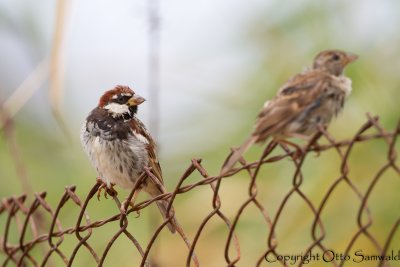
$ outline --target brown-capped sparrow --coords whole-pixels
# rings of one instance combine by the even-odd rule
[[[85,151],[94,167],[95,167],[99,177],[110,191],[115,184],[127,189],[132,189],[139,178],[147,167],[158,180],[157,184],[152,178],[147,176],[141,188],[151,196],[156,197],[161,194],[165,193],[161,169],[156,153],[156,145],[143,123],[136,116],[139,105],[143,103],[145,99],[137,94],[127,86],[118,85],[113,89],[106,91],[101,97],[97,107],[92,110],[86,120],[82,128],[80,137]],[[167,213],[168,201],[159,199],[156,203],[164,219],[167,218]],[[177,221],[174,215],[171,221],[167,225],[170,231],[174,234]],[[175,213],[171,207],[170,214]],[[135,198],[138,191],[136,191],[133,198]]]
[[[270,137],[279,142],[294,144],[284,139],[292,137],[308,138],[317,131],[319,125],[327,125],[331,120],[335,116],[342,110],[345,99],[350,93],[352,89],[351,84],[351,80],[343,75],[344,68],[350,63],[356,60],[358,56],[338,50],[327,50],[319,53],[315,58],[312,68],[289,79],[278,91],[274,98],[266,102],[258,115],[253,132],[249,138],[236,150],[232,153],[223,166],[221,172],[222,175],[229,171],[242,155],[252,144],[265,142]]]

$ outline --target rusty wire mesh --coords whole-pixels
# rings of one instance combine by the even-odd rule
[[[304,151],[300,154],[292,149],[272,142],[266,145],[261,156],[257,161],[247,162],[242,158],[239,167],[232,170],[222,177],[218,175],[209,175],[199,159],[193,159],[172,192],[138,203],[125,213],[104,214],[104,219],[92,221],[88,207],[89,203],[98,208],[103,204],[94,200],[100,185],[96,183],[83,200],[77,196],[75,186],[67,187],[58,204],[53,206],[46,201],[46,192],[35,194],[34,199],[31,203],[26,203],[26,196],[3,198],[0,208],[0,219],[6,221],[0,235],[2,262],[2,266],[55,266],[50,262],[56,258],[68,266],[73,266],[80,251],[84,250],[91,255],[93,265],[103,266],[112,247],[117,246],[116,241],[123,236],[127,237],[130,241],[132,249],[131,258],[139,261],[141,266],[166,266],[162,264],[152,264],[150,258],[157,258],[157,255],[149,256],[154,248],[155,242],[165,230],[168,220],[163,221],[146,242],[140,241],[135,237],[139,229],[128,228],[129,223],[135,220],[140,222],[141,218],[136,218],[132,212],[143,210],[158,199],[168,199],[173,206],[177,197],[207,187],[212,191],[212,211],[199,222],[196,229],[183,228],[189,234],[187,250],[178,252],[188,267],[202,265],[202,257],[196,255],[196,250],[201,242],[209,242],[208,246],[213,246],[207,238],[203,236],[207,225],[213,220],[217,220],[219,225],[227,230],[224,239],[223,257],[226,266],[242,266],[241,261],[244,256],[239,236],[241,229],[238,224],[246,215],[245,210],[255,207],[263,218],[267,231],[266,235],[256,235],[251,238],[264,240],[264,246],[259,256],[250,260],[256,266],[267,265],[267,259],[275,261],[275,265],[284,266],[295,265],[283,257],[280,249],[283,244],[277,230],[282,221],[282,213],[289,207],[288,202],[294,198],[303,202],[313,217],[309,232],[303,233],[310,237],[307,246],[301,250],[302,255],[313,252],[321,253],[332,266],[344,266],[347,262],[345,258],[361,238],[371,243],[377,255],[387,255],[393,243],[400,224],[400,211],[398,207],[392,207],[396,219],[385,237],[378,236],[369,230],[375,219],[370,208],[370,196],[387,172],[393,173],[396,180],[400,177],[400,169],[397,161],[396,142],[400,132],[400,121],[395,130],[387,131],[381,125],[377,117],[368,116],[368,120],[351,139],[338,141],[322,128],[304,147]],[[346,186],[357,200],[347,203],[358,211],[349,219],[357,223],[356,230],[350,234],[350,241],[345,244],[344,257],[339,259],[326,254],[334,249],[325,243],[328,233],[326,227],[327,220],[322,220],[328,201],[337,201],[334,197],[334,192],[340,186]],[[334,152],[340,160],[339,171],[340,175],[331,181],[327,190],[322,192],[322,197],[319,202],[308,196],[301,187],[306,178],[301,168],[307,160],[320,164],[321,155],[329,151]],[[262,167],[276,164],[284,160],[294,165],[291,188],[286,188],[284,197],[278,200],[279,204],[274,215],[260,199],[259,187],[260,179],[269,179],[259,174]],[[364,189],[349,178],[351,167],[348,160],[356,144],[364,145],[375,140],[380,140],[386,151],[385,155],[370,155],[377,157],[386,157],[385,162],[371,177]],[[220,193],[224,182],[231,179],[242,179],[243,175],[248,177],[247,197],[234,212],[234,216],[230,216],[223,212],[224,203]],[[111,239],[103,241],[106,247],[99,252],[91,242],[95,230],[114,223],[117,227]],[[64,228],[59,215],[64,209],[72,209],[79,210],[79,216],[75,220],[75,226]],[[73,250],[68,252],[64,251],[63,242],[68,237],[73,239]],[[373,266],[399,266],[395,263],[381,259],[373,262]],[[330,221],[340,227],[341,218],[330,217]],[[200,175],[200,180],[185,184],[193,175]],[[300,258],[296,263],[297,267],[307,264],[306,258]],[[50,218],[49,223],[44,225],[39,223],[43,217]],[[180,214],[178,209],[174,209],[178,218],[188,216],[188,214]],[[114,197],[117,209],[121,205],[118,197]],[[316,153],[318,157],[309,157],[310,153]],[[143,177],[137,182],[136,187],[143,181]],[[266,188],[268,192],[275,189]]]

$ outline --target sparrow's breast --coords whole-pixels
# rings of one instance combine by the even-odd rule
[[[100,178],[107,183],[114,183],[125,188],[132,188],[145,167],[148,163],[148,156],[145,144],[133,135],[129,134],[124,138],[110,138],[110,133],[103,132],[102,134],[94,135],[84,126],[81,132],[81,139],[85,150],[88,156],[96,170]]]
[[[352,90],[352,82],[350,78],[343,76],[339,76],[341,77],[335,77],[335,83],[338,88],[342,91],[343,91],[346,97],[349,96]]]

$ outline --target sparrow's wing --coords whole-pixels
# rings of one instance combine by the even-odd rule
[[[137,118],[131,125],[132,130],[138,139],[145,143],[148,154],[149,167],[151,167],[151,171],[158,180],[160,184],[150,183],[147,184],[144,189],[148,193],[153,197],[157,197],[159,194],[163,194],[167,190],[165,190],[163,181],[161,168],[156,154],[156,150],[155,143],[143,124]],[[177,231],[182,234],[182,229],[174,215],[174,210],[167,200],[160,200],[156,202],[156,203],[164,219],[169,218],[170,221],[167,225],[168,229],[173,233]],[[172,218],[170,217],[172,214]]]
[[[258,116],[254,131],[253,132],[253,136],[257,136],[257,142],[263,141],[269,136],[282,134],[286,127],[297,119],[305,114],[304,112],[313,108],[313,106],[321,104],[323,98],[325,93],[331,85],[332,81],[332,77],[328,74],[318,71],[309,71],[295,76],[286,83],[278,92],[275,98],[265,104]]]
[[[164,184],[163,181],[161,168],[157,157],[155,143],[150,134],[146,129],[144,125],[141,121],[137,120],[136,119],[135,123],[132,123],[132,129],[137,137],[141,135],[140,139],[144,139],[142,140],[146,143],[146,147],[148,154],[149,166],[151,169],[151,171],[161,184]]]
[[[152,169],[153,174],[158,178],[161,184],[163,184],[162,172],[161,167],[158,160],[156,153],[156,149],[155,145],[148,144],[147,148],[149,157],[149,167],[153,168]]]

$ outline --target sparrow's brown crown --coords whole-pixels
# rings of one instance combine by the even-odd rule
[[[333,75],[338,76],[342,75],[344,68],[350,63],[356,60],[358,57],[357,55],[338,50],[326,50],[321,52],[315,57],[313,67],[315,69],[326,71]]]
[[[122,103],[122,99],[125,95],[126,101],[123,103],[126,103],[129,98],[133,96],[135,92],[127,86],[119,85],[117,85],[112,89],[105,92],[100,99],[98,105],[99,107],[103,107],[109,103],[113,102],[117,102],[118,98],[121,98],[119,99]]]

